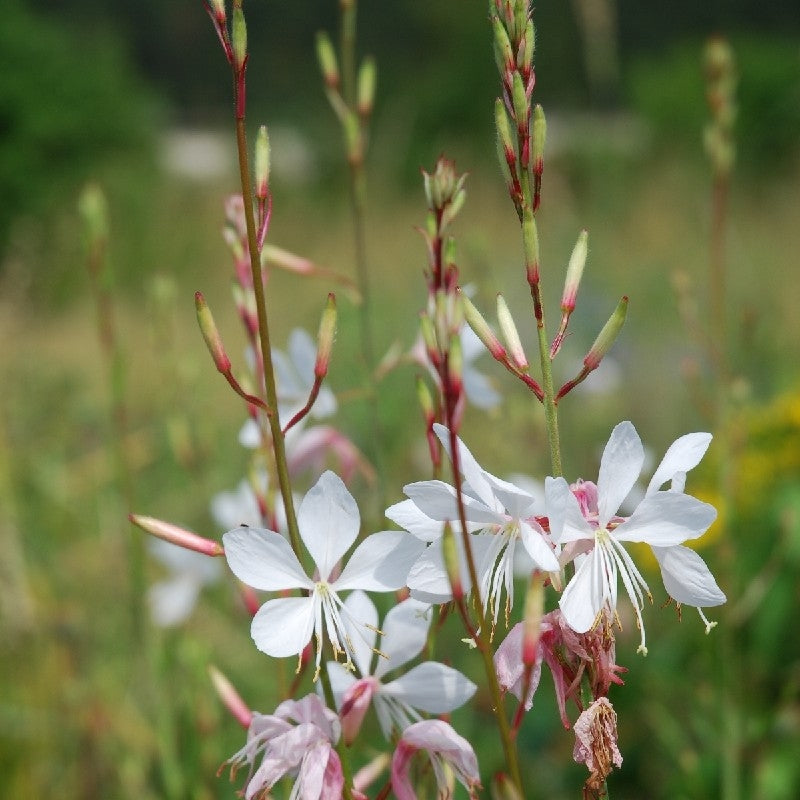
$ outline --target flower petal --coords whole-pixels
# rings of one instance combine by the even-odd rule
[[[700,537],[715,519],[717,514],[714,507],[691,496],[676,492],[662,491],[649,496],[642,501],[628,520],[618,526],[613,533],[614,538],[619,541],[645,542],[653,546],[668,547],[680,544],[684,541]]]
[[[476,685],[455,669],[439,663],[428,661],[416,666],[399,678],[383,686],[381,693],[406,702],[414,708],[433,714],[447,713],[459,707],[469,700],[477,689]]]
[[[331,585],[337,591],[357,588],[369,591],[394,591],[405,586],[410,569],[425,547],[424,543],[403,531],[383,531],[368,536],[353,553],[341,574]]]
[[[646,492],[648,496],[659,490],[666,481],[670,480],[679,472],[685,473],[697,466],[707,450],[712,439],[712,434],[698,432],[684,435],[672,443],[651,479]]]
[[[590,629],[599,611],[603,604],[604,592],[600,570],[603,566],[599,563],[601,547],[596,546],[591,553],[586,556],[565,588],[559,601],[559,605],[569,627],[577,633],[585,633]]]
[[[484,472],[472,454],[460,438],[456,436],[458,445],[459,468],[465,480],[481,501],[491,509],[496,510],[493,492],[484,477]],[[452,455],[450,447],[450,430],[442,424],[434,423],[433,429],[452,462]]]
[[[520,524],[520,535],[525,549],[533,561],[537,569],[548,572],[557,572],[560,568],[556,556],[545,539],[542,529],[537,524],[536,528],[521,519]]]
[[[152,619],[155,625],[162,627],[173,627],[181,624],[189,618],[195,606],[200,590],[200,583],[190,575],[183,574],[164,581],[155,583],[148,588],[147,599]]]
[[[378,613],[374,604],[364,591],[356,590],[350,594],[343,604],[345,612],[342,616],[344,620],[345,627],[352,643],[352,653],[355,664],[362,676],[369,675],[375,643],[377,636],[376,632],[378,625]],[[353,626],[356,620],[358,625],[358,630]]]
[[[297,517],[300,534],[316,565],[323,580],[327,580],[338,562],[356,540],[360,525],[360,515],[355,501],[340,478],[331,471],[326,471],[306,495],[299,509]]]
[[[535,513],[535,498],[526,491],[507,481],[501,479],[483,470],[483,477],[490,486],[493,493],[500,502],[509,515],[515,518],[530,516]]]
[[[422,541],[431,542],[440,538],[443,531],[443,523],[437,520],[433,520],[422,512],[413,500],[408,499],[391,506],[385,512],[386,517]]]
[[[600,526],[605,527],[609,520],[614,516],[633,487],[641,471],[644,458],[644,451],[640,438],[631,422],[625,421],[617,425],[613,430],[602,456],[597,485],[598,491],[598,512]]]
[[[670,596],[679,603],[700,608],[717,606],[726,602],[726,597],[717,584],[712,574],[701,557],[691,549],[681,546],[676,546],[667,548],[653,547],[653,552],[659,563],[665,588]]]
[[[275,657],[285,657],[300,654],[311,639],[314,623],[314,612],[315,596],[306,597],[276,598],[263,604],[253,619],[251,626],[251,635],[258,649],[268,655]]]
[[[223,534],[225,555],[231,570],[238,579],[253,588],[265,591],[279,591],[295,588],[312,589],[314,584],[307,576],[288,542],[278,533],[268,530],[245,527],[241,527]]]
[[[424,514],[432,519],[440,521],[457,521],[459,517],[455,489],[450,485],[438,480],[428,480],[409,484],[404,487],[404,492],[418,507]],[[482,526],[488,524],[502,524],[506,519],[504,515],[495,511],[480,500],[462,494],[467,522]]]
[[[403,665],[417,656],[425,645],[430,622],[429,605],[410,598],[395,606],[387,613],[382,628],[384,634],[381,640],[381,650],[387,658],[379,658],[374,675],[379,677]]]

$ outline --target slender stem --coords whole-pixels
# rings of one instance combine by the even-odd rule
[[[264,289],[253,204],[253,194],[249,166],[244,112],[237,97],[237,105],[236,133],[238,156],[252,278],[259,326],[259,339],[264,369],[264,380],[267,405],[275,412],[267,416],[272,437],[277,475],[286,514],[288,532],[292,546],[297,554],[301,554],[301,546],[289,476],[284,439],[277,411],[278,406]],[[236,81],[238,95],[240,82]]]

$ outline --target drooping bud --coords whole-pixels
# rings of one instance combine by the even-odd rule
[[[255,197],[260,200],[265,200],[268,194],[270,163],[270,146],[268,134],[266,126],[261,125],[259,128],[256,140],[255,151]]]
[[[149,534],[181,547],[209,556],[215,557],[224,555],[224,548],[219,542],[208,539],[178,526],[152,517],[129,514],[129,521]]]
[[[628,296],[623,296],[614,312],[601,330],[587,355],[584,359],[584,365],[590,369],[595,369],[611,348],[619,335],[626,319],[628,304]]]
[[[231,372],[231,362],[227,355],[220,335],[210,310],[201,292],[196,292],[195,297],[196,310],[198,323],[205,342],[219,372],[225,375]]]
[[[375,60],[371,57],[366,57],[362,63],[358,74],[357,93],[357,106],[359,115],[363,118],[367,118],[371,115],[373,110],[376,85],[377,70]]]
[[[317,58],[324,81],[327,87],[331,89],[337,89],[340,83],[340,77],[336,55],[333,46],[327,33],[323,31],[319,31],[316,36],[316,48]]]
[[[241,72],[245,65],[247,58],[247,31],[244,13],[240,4],[234,4],[232,24],[232,48],[234,60],[234,66],[237,72]]]
[[[208,672],[215,690],[225,706],[244,729],[249,728],[253,714],[233,685],[225,675],[213,665],[208,665]]]
[[[506,351],[497,336],[484,318],[469,298],[462,292],[460,292],[465,316],[467,322],[478,337],[494,358],[501,361],[505,360],[507,356]]]
[[[318,334],[318,346],[314,373],[317,378],[322,378],[327,374],[331,352],[336,332],[337,312],[335,297],[334,293],[329,293],[326,307],[323,312]]]
[[[514,321],[506,302],[502,295],[498,293],[497,300],[497,307],[498,323],[506,345],[511,358],[519,369],[523,371],[527,370],[529,365]]]

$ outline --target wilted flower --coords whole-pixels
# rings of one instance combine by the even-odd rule
[[[601,697],[596,700],[580,715],[574,726],[576,740],[573,753],[574,760],[578,763],[584,763],[591,774],[584,786],[584,798],[596,798],[601,796],[605,781],[614,766],[619,768],[622,764],[622,757],[617,744],[617,715],[607,698]]]

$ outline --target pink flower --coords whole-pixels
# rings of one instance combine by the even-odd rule
[[[465,787],[472,797],[476,797],[476,790],[481,787],[476,756],[469,742],[458,734],[449,724],[441,720],[430,719],[412,724],[404,730],[392,760],[391,776],[392,788],[398,800],[416,800],[417,796],[409,776],[411,759],[417,751],[424,750],[428,753],[437,783],[439,798],[449,798],[452,794],[452,775]]]
[[[280,704],[273,715],[254,714],[248,732],[246,745],[226,762],[231,765],[231,778],[242,765],[249,765],[249,772],[244,792],[245,800],[266,797],[277,781],[287,775],[296,776],[291,796],[304,800],[337,800],[341,797],[344,780],[340,760],[333,746],[341,735],[337,715],[326,708],[319,698],[312,694],[299,701],[286,701]],[[261,757],[261,765],[255,770],[255,762]]]

